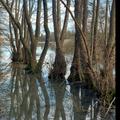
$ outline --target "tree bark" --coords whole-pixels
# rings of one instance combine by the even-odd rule
[[[83,32],[86,38],[87,28],[87,24],[88,12],[88,0],[84,0],[83,5]]]
[[[87,44],[86,39],[83,32],[82,33],[81,26],[79,26],[78,22],[73,15],[69,8],[63,1],[64,0],[60,0],[65,6],[68,10],[72,17],[75,22],[75,23],[79,30],[79,33],[83,39],[81,39],[79,40],[80,54],[81,58],[80,56],[81,62],[82,70],[84,73],[84,77],[88,85],[89,85],[95,89],[96,89],[96,87],[95,80],[96,78],[96,82],[97,80],[97,79],[96,75],[91,66],[90,56],[89,51]],[[79,11],[79,4],[77,4],[81,2],[78,0],[76,0],[76,4],[77,3],[75,7],[77,11],[78,9]],[[78,17],[80,16],[79,12],[76,12],[76,13]],[[94,77],[93,76],[94,74]],[[94,78],[95,77],[95,79]]]
[[[104,75],[105,73],[107,78],[108,76],[107,72],[108,73],[107,71],[110,69],[110,62],[113,60],[111,58],[112,56],[115,44],[115,38],[116,40],[115,36],[116,38],[115,32],[116,34],[115,30],[116,18],[115,3],[115,0],[113,0],[111,12],[110,17],[110,27],[108,41],[104,55],[105,60],[104,67]]]
[[[100,0],[97,0],[97,4],[96,13],[96,17],[94,29],[94,37],[93,50],[93,60],[96,60],[97,58],[97,44],[98,30],[98,24],[99,12]]]
[[[64,22],[61,34],[60,39],[63,47],[64,38],[66,33],[66,31],[69,17],[69,11],[66,9]],[[71,0],[67,0],[67,5],[70,9],[70,6]]]
[[[95,0],[93,0],[93,13],[91,26],[91,52],[90,50],[91,59],[92,61],[93,50],[93,46],[94,34],[94,28],[95,16]]]
[[[82,75],[83,75],[80,64],[80,51],[79,44],[79,40],[82,39],[80,34],[79,33],[79,28],[78,30],[76,23],[75,25],[75,46],[74,55],[71,68],[70,67],[70,72],[71,72],[68,78],[68,80],[73,82],[74,81],[82,81]],[[81,26],[82,18],[82,0],[78,0],[80,1],[75,1],[75,18],[79,25],[80,26]],[[79,16],[78,14],[79,12]]]
[[[107,44],[107,40],[108,28],[107,30],[108,26],[107,28],[108,23],[107,25],[108,21],[108,10],[109,0],[106,0],[106,11],[105,24],[105,42],[104,44],[105,48]]]
[[[56,0],[52,0],[52,4],[53,8],[52,6],[53,17],[54,29],[54,33],[56,45],[56,52],[55,61],[53,65],[53,70],[52,68],[49,75],[49,79],[64,78],[64,76],[66,73],[66,64],[64,55],[63,50],[63,43],[65,35],[64,32],[65,34],[67,26],[68,20],[68,12],[66,9],[66,13],[64,21],[64,25],[61,33],[60,27],[61,29],[60,21],[61,23],[60,18],[60,0],[57,0],[57,6],[56,5]],[[67,0],[67,3],[70,7],[70,0]],[[56,9],[56,7],[57,8],[57,12]]]
[[[44,12],[44,27],[46,34],[46,39],[44,48],[40,58],[37,66],[39,67],[35,70],[39,69],[37,70],[41,71],[44,60],[49,46],[50,34],[50,32],[48,26],[48,15],[47,10],[48,12],[47,5],[47,1],[45,0],[43,0]]]

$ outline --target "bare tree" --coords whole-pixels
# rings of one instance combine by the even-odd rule
[[[45,0],[43,0],[44,12],[44,27],[46,34],[46,39],[44,48],[40,58],[37,66],[39,67],[37,69],[41,71],[44,60],[45,57],[49,46],[50,34],[50,32],[48,26],[48,15],[47,11],[48,13],[47,5],[47,1]]]
[[[66,64],[64,55],[63,50],[63,44],[66,31],[68,22],[69,13],[66,8],[66,11],[65,16],[64,23],[62,31],[60,29],[61,27],[60,22],[61,24],[60,17],[60,0],[57,0],[57,7],[56,4],[56,0],[52,0],[52,9],[53,17],[54,29],[54,33],[56,45],[56,52],[55,61],[53,65],[53,68],[50,73],[49,76],[50,80],[52,78],[64,77],[64,76],[66,72]],[[67,4],[69,8],[70,6],[70,0],[67,0]]]
[[[29,63],[27,68],[25,69],[29,69],[33,72],[35,72],[38,67],[36,67],[37,63],[36,58],[36,52],[37,44],[39,39],[40,31],[40,22],[41,6],[41,0],[38,0],[37,3],[37,7],[36,20],[36,24],[35,35],[32,28],[32,24],[30,19],[32,14],[32,13],[31,9],[33,8],[33,4],[31,4],[31,0],[29,2],[30,5],[29,6],[30,9],[28,13],[27,2],[27,0],[23,0],[23,8],[24,12],[22,13],[26,13],[22,16],[26,19],[23,19],[24,27],[24,38],[23,35],[23,26],[21,26],[17,18],[16,20],[13,14],[3,0],[1,0],[1,2],[5,8],[8,12],[11,18],[16,26],[19,30],[20,35],[20,39],[22,43],[25,50],[29,56]],[[45,21],[44,25],[46,33],[47,33],[46,38],[46,44],[45,49],[44,49],[41,57],[38,64],[39,64],[40,70],[43,63],[44,58],[48,48],[49,34],[49,30],[47,26],[47,21],[48,23],[47,16],[47,8],[46,4],[47,4],[44,0],[45,8],[45,14],[44,18],[45,16]],[[29,37],[30,35],[30,40],[31,44],[30,45],[30,49],[27,42],[27,36],[28,35]],[[27,32],[27,28],[28,28],[28,32]],[[26,32],[27,34],[26,36]],[[16,14],[17,16],[17,13]]]
[[[74,55],[71,68],[70,69],[71,72],[68,79],[70,81],[82,81],[83,72],[82,72],[80,64],[80,51],[79,44],[79,40],[82,39],[80,34],[79,33],[79,28],[78,30],[76,23],[75,26],[75,44]],[[75,18],[79,25],[80,26],[81,26],[82,20],[82,0],[77,0],[79,1],[75,1]],[[84,29],[85,31],[85,26]]]
[[[82,39],[79,39],[78,43],[79,41],[80,54],[81,58],[80,56],[81,67],[84,74],[84,77],[86,81],[87,85],[88,85],[96,89],[96,85],[95,81],[96,79],[97,82],[97,78],[95,73],[92,68],[91,64],[90,55],[88,47],[86,40],[86,36],[85,38],[83,31],[82,33],[81,26],[77,23],[80,22],[76,20],[69,8],[63,1],[64,0],[60,0],[65,6],[67,8],[71,15],[79,31],[79,36],[80,34]],[[74,1],[77,3],[75,7],[77,9],[75,10],[79,10],[80,9],[79,4],[80,6],[80,1],[78,0]],[[76,12],[76,17],[80,17],[80,16],[79,12]],[[93,74],[94,76],[93,78]],[[94,77],[95,77],[95,78],[94,80]]]
[[[12,52],[12,59],[13,63],[15,61],[23,61],[23,56],[22,58],[23,54],[22,56],[21,44],[18,33],[18,29],[14,23],[10,16],[9,17],[9,26],[10,34],[9,38],[10,36],[9,40],[10,38],[11,47],[13,51]],[[19,3],[15,2],[14,1],[14,0],[10,3],[11,2],[7,2],[9,1],[7,0],[6,3],[10,10],[13,11],[13,6],[15,3],[15,11],[14,9],[15,13],[15,19],[19,21],[20,20],[18,20],[20,16],[20,11],[19,13],[20,9],[20,0],[19,1]],[[14,34],[15,38],[13,41],[13,32],[11,31],[14,31]],[[22,28],[22,23],[21,26]],[[12,29],[13,27],[13,30]]]

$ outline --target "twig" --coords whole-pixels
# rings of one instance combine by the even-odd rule
[[[66,79],[58,86],[60,87],[66,80]]]
[[[106,113],[105,114],[104,118],[105,118],[109,111],[112,105],[116,98],[115,96],[114,98],[110,104],[108,109]]]

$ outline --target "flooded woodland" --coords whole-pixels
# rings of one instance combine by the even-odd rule
[[[116,120],[116,69],[115,71],[116,63],[116,1],[114,0],[0,0],[0,120]]]
[[[25,64],[17,62],[13,63],[11,63],[9,48],[9,46],[4,47],[3,45],[4,43],[1,43],[0,50],[0,120],[102,120],[107,110],[103,107],[105,106],[100,106],[98,99],[96,96],[97,92],[86,89],[81,85],[80,84],[76,85],[70,84],[67,80],[67,78],[70,73],[70,66],[72,61],[73,55],[73,51],[69,51],[65,56],[67,64],[67,68],[66,70],[67,72],[65,78],[66,78],[64,82],[58,81],[50,81],[48,78],[50,64],[52,64],[55,56],[55,44],[51,42],[43,65],[43,69],[41,74],[31,74],[27,72],[24,70],[26,66]],[[111,109],[111,112],[103,119],[108,120],[115,120],[115,109]],[[38,57],[40,55],[43,48],[44,43],[38,43],[37,52],[36,52]],[[9,44],[9,42],[5,42],[8,44]]]

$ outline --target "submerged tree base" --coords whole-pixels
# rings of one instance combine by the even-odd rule
[[[51,81],[52,78],[53,80],[60,79],[64,79],[65,78],[65,74],[64,73],[60,73],[60,72],[52,69],[48,77]]]
[[[53,65],[53,67],[50,71],[48,78],[51,79],[56,79],[63,78],[61,79],[65,78],[66,70],[66,65],[65,58],[62,52],[60,54],[59,50],[56,54],[55,61]]]

